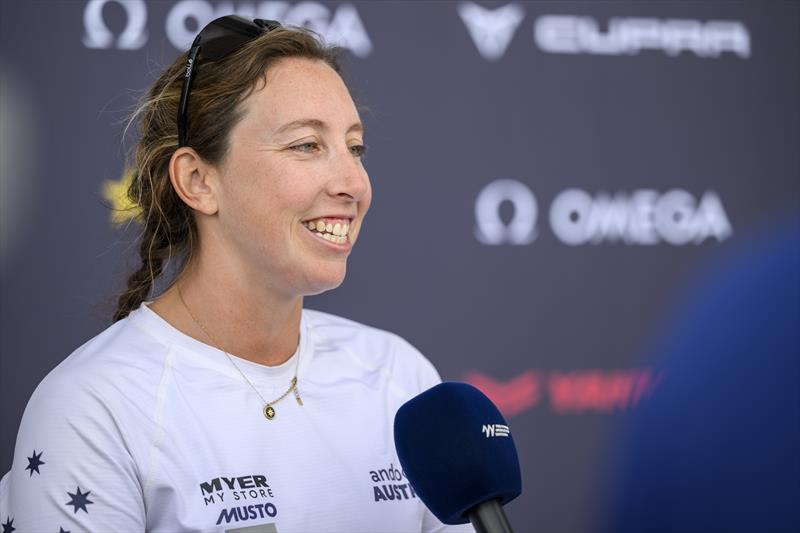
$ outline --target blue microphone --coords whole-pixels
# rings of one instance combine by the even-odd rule
[[[417,495],[441,522],[452,525],[471,522],[478,533],[512,532],[510,526],[501,507],[521,494],[521,477],[517,451],[507,424],[497,408],[483,393],[471,385],[455,382],[444,382],[420,394],[400,407],[394,419],[394,438],[399,460],[408,479]]]

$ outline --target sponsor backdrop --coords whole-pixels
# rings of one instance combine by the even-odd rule
[[[507,508],[512,521],[520,531],[592,531],[600,529],[602,488],[617,425],[660,378],[646,361],[695,271],[767,223],[800,207],[800,3],[713,2],[353,2],[73,0],[1,3],[0,61],[2,150],[0,252],[1,291],[0,474],[10,467],[17,427],[28,397],[46,373],[83,342],[109,325],[115,297],[136,260],[136,223],[113,215],[125,185],[121,121],[140,93],[210,19],[233,12],[307,26],[346,48],[347,75],[367,126],[368,168],[375,188],[374,202],[342,288],[307,300],[307,305],[403,334],[436,364],[444,378],[471,381],[489,394],[506,415],[521,455],[525,494]]]

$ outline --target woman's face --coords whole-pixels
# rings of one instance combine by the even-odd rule
[[[371,200],[371,186],[362,162],[364,132],[355,106],[346,87],[337,73],[322,61],[288,58],[273,64],[268,71],[266,85],[259,83],[256,90],[243,102],[244,116],[231,132],[228,156],[219,171],[218,214],[225,250],[249,278],[262,280],[275,290],[290,297],[319,293],[341,285],[345,275],[347,258],[358,235]]]

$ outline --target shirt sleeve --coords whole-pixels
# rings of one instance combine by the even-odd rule
[[[145,530],[145,511],[139,475],[125,438],[110,405],[87,379],[64,379],[68,374],[50,374],[37,388],[26,407],[18,434],[12,467],[0,484],[0,517],[4,531],[97,532],[141,532]]]

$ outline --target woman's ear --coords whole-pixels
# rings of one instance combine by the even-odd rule
[[[180,197],[188,206],[202,214],[213,215],[218,212],[217,189],[217,174],[214,167],[205,162],[191,147],[180,147],[172,156],[169,163],[169,173],[171,182],[175,190]]]

